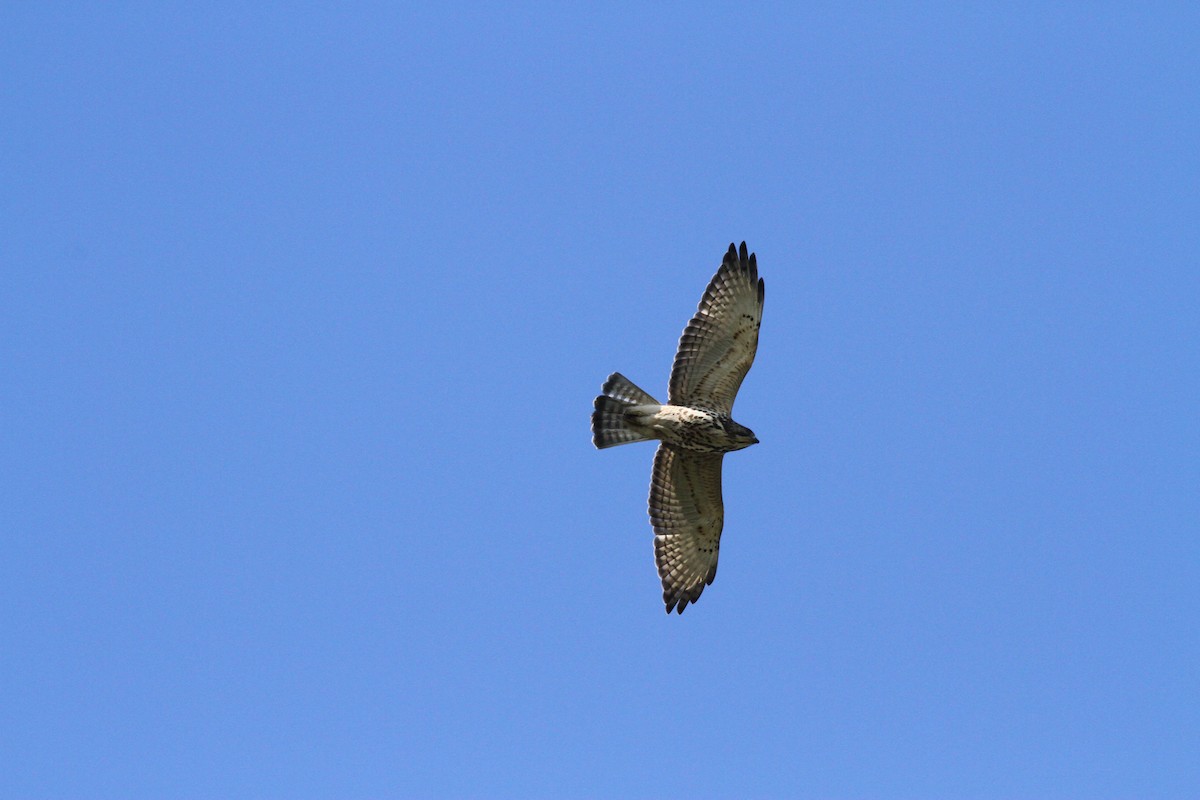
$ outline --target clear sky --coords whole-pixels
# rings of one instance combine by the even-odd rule
[[[871,798],[1196,798],[1200,792],[1200,18],[1193,4],[830,4],[689,7],[682,4],[421,5],[8,3],[0,14],[0,790],[4,798],[754,797]],[[726,522],[719,578],[683,616],[664,615],[645,508],[653,446],[593,450],[588,415],[603,378],[616,369],[662,398],[678,336],[730,241],[756,250],[767,293],[760,348],[735,410],[763,443],[725,459]]]

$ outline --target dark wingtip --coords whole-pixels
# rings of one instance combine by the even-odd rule
[[[682,614],[685,609],[690,603],[695,604],[697,597],[692,597],[676,595],[668,597],[664,591],[665,610],[668,615],[673,611],[678,614]]]
[[[665,613],[669,615],[674,611],[678,614],[682,614],[684,609],[688,604],[688,598],[677,595],[669,596],[664,592]]]
[[[748,249],[745,241],[743,241],[740,246],[740,260],[744,262],[748,261],[749,257],[748,253]]]
[[[723,258],[722,265],[730,268],[737,267],[738,257],[735,245],[731,243],[728,250]]]

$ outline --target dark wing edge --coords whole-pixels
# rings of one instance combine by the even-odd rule
[[[738,390],[755,357],[765,293],[765,282],[758,277],[756,255],[748,252],[745,241],[738,249],[732,242],[718,270],[709,283],[695,313],[682,334],[671,372],[668,403],[680,405],[710,404],[727,413],[731,411]],[[733,364],[723,363],[735,348],[740,349]]]
[[[663,590],[663,600],[668,614],[673,610],[680,614],[689,603],[695,603],[703,591],[715,578],[724,516],[721,492],[721,471],[724,453],[698,453],[676,449],[666,444],[660,444],[655,456],[649,500],[649,513],[655,533],[655,559]]]

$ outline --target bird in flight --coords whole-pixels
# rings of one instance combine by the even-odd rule
[[[738,250],[732,243],[681,337],[670,376],[667,405],[662,404],[618,372],[609,376],[595,401],[592,419],[593,444],[601,449],[639,441],[658,440],[649,495],[649,515],[655,534],[655,555],[667,613],[682,613],[715,578],[724,514],[721,487],[723,454],[759,443],[752,431],[730,418],[735,396],[755,357],[764,300],[764,281],[758,277],[756,259],[743,242]]]

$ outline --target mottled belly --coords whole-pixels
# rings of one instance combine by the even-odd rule
[[[719,424],[719,419],[715,413],[700,409],[676,406],[664,406],[659,413],[655,415],[653,426],[659,439],[680,448],[700,452],[726,452],[735,448]]]

